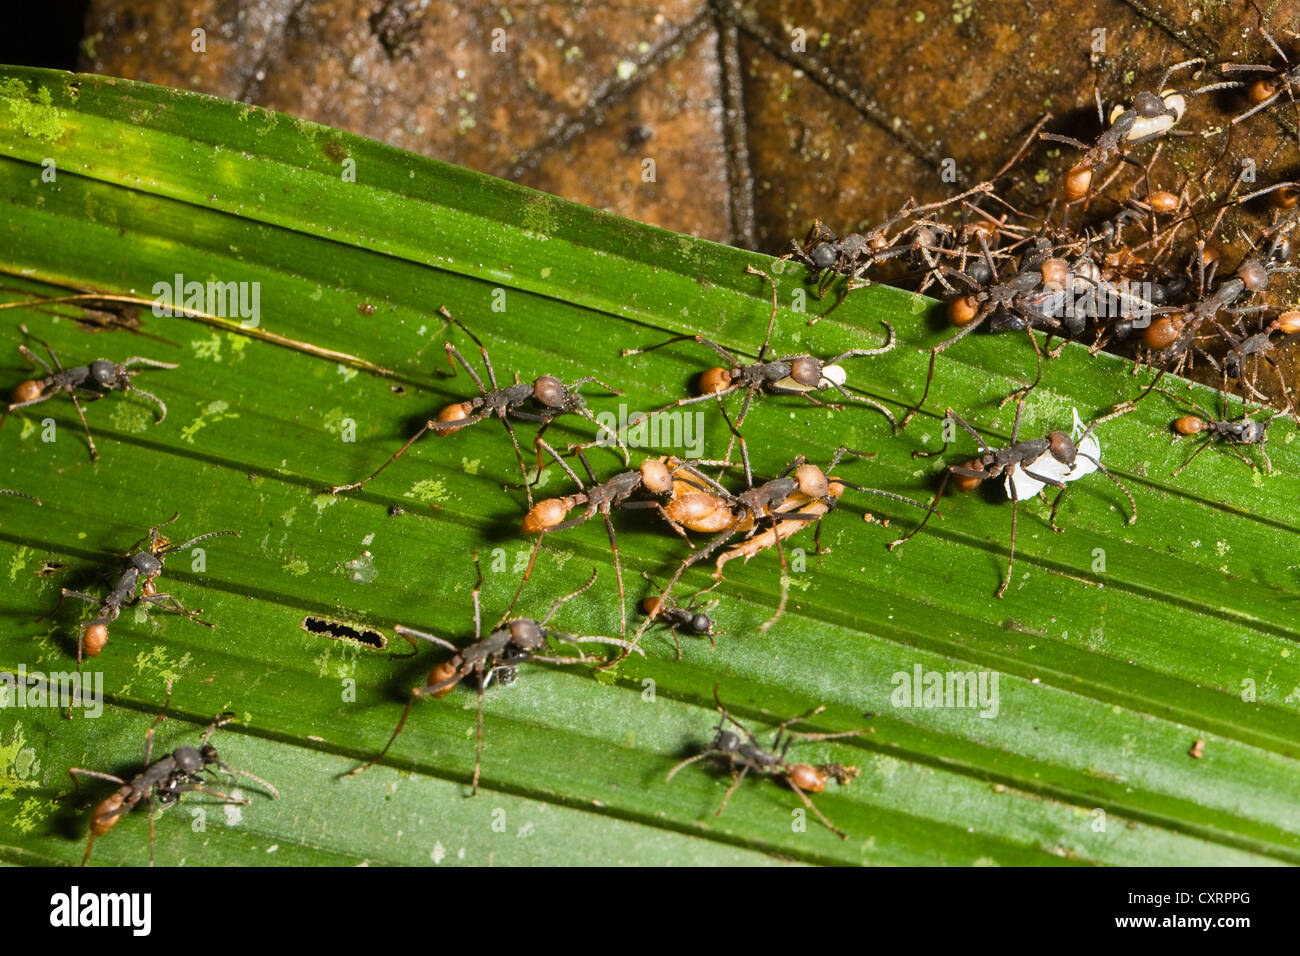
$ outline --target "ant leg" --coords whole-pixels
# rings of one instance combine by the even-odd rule
[[[376,477],[391,464],[399,458],[427,431],[434,427],[434,422],[429,421],[398,450],[392,457],[367,477],[356,483],[331,487],[330,495],[336,495],[343,491],[350,491],[361,487]]]
[[[522,476],[529,508],[530,510],[534,503],[531,491],[532,483],[529,479],[527,468],[525,464],[520,446],[514,429],[508,417],[502,416],[500,419],[506,428],[511,440]]]
[[[891,552],[898,546],[908,541],[921,531],[928,522],[931,516],[936,513],[938,504],[944,493],[952,471],[951,467],[945,470],[935,497],[927,510],[926,516],[918,526],[906,535],[889,543],[887,547]]]
[[[737,775],[733,772],[733,782],[727,790],[721,804],[715,813],[715,817],[721,816],[732,795],[746,775],[750,766],[746,764]]]
[[[1041,381],[1043,370],[1043,358],[1042,351],[1033,332],[1032,328],[1027,328],[1027,334],[1035,350],[1036,360],[1036,375],[1034,381],[1027,386],[1022,387],[1011,392],[1000,401],[997,407],[1000,411],[1011,399],[1017,398],[1022,401],[1038,386]]]
[[[1213,443],[1213,438],[1211,437],[1205,440],[1170,476],[1171,479],[1174,478],[1190,464],[1193,459]]]
[[[773,526],[776,531],[774,537],[781,570],[781,594],[778,606],[774,615],[759,627],[759,633],[766,633],[784,614],[788,599],[789,581],[788,563],[785,559],[781,536],[779,532],[780,520]],[[820,519],[817,525],[820,529]]]
[[[996,592],[996,597],[1002,598],[1009,585],[1014,564],[1017,521],[1019,499],[1015,492],[1014,485],[1010,485],[1012,492],[1012,524],[1009,561],[1005,576],[1000,586]]]
[[[417,698],[417,694],[413,691],[404,708],[394,731],[389,740],[384,747],[375,757],[342,776],[352,777],[377,763],[383,759],[401,731]],[[458,681],[464,677],[457,677]]]
[[[81,404],[76,395],[73,391],[68,390],[68,394],[74,405],[82,422],[87,437],[90,453],[93,460],[97,460],[99,456]]]
[[[149,831],[149,866],[153,867],[155,864],[154,852],[156,839],[156,816],[155,805],[152,795],[146,798],[148,809]]]
[[[963,327],[948,340],[932,348],[930,357],[926,383],[923,393],[919,401],[908,413],[899,427],[899,431],[905,430],[910,422],[924,405],[928,397],[934,375],[936,360],[939,354],[959,341],[980,326],[994,310],[990,305],[986,305],[972,322]]]
[[[477,694],[476,729],[476,752],[475,765],[472,778],[471,796],[477,795],[481,766],[481,756],[483,745],[483,716],[484,684],[480,682]]]
[[[824,814],[813,804],[811,800],[797,784],[787,774],[786,781],[808,809],[812,811],[825,826],[844,840],[848,840],[848,834],[834,826]]]
[[[746,273],[764,276],[770,286],[772,299],[772,307],[767,328],[763,342],[758,353],[758,362],[764,362],[778,309],[778,294],[775,282],[768,273],[751,265],[746,265]]]

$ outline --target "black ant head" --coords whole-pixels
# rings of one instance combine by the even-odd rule
[[[511,644],[518,649],[525,651],[534,651],[542,649],[546,644],[547,637],[545,631],[537,621],[532,619],[523,618],[512,620],[508,625]]]
[[[179,747],[174,750],[172,756],[179,770],[191,774],[196,774],[202,771],[207,764],[214,761],[205,759],[206,752],[210,750],[215,760],[215,750],[209,745],[205,745],[203,749],[190,746]]]
[[[1054,458],[1064,464],[1072,465],[1077,457],[1077,448],[1074,441],[1067,433],[1060,431],[1053,431],[1048,438],[1050,452]]]
[[[819,270],[830,269],[835,263],[837,256],[835,246],[828,242],[819,242],[812,247],[808,253],[809,260],[813,267]]]
[[[1144,91],[1137,94],[1134,99],[1132,108],[1140,117],[1156,117],[1165,114],[1169,108],[1160,95],[1148,91]]]
[[[717,732],[714,740],[710,746],[710,750],[723,753],[734,753],[739,750],[741,742],[740,737],[735,733],[729,730],[722,729]]]
[[[712,623],[711,619],[707,614],[701,613],[695,613],[690,620],[690,626],[693,631],[700,634],[708,634],[712,628]]]
[[[111,390],[124,390],[130,388],[130,381],[129,374],[117,364],[108,360],[99,359],[92,362],[90,366],[90,375],[95,384]]]
[[[163,570],[163,563],[158,555],[150,550],[132,555],[131,562],[132,566],[144,576],[155,576]]]
[[[545,375],[538,378],[534,384],[533,396],[536,401],[547,408],[558,409],[569,411],[580,408],[585,408],[585,404],[580,394],[572,392],[562,381],[554,376]]]
[[[818,388],[822,378],[823,363],[819,360],[810,356],[800,356],[790,362],[790,376],[796,383],[807,388]]]

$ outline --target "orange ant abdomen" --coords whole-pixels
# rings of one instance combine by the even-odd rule
[[[33,401],[40,397],[43,390],[40,383],[33,380],[21,382],[15,389],[12,394],[12,404],[19,404]]]
[[[977,489],[985,479],[981,478],[953,473],[951,482],[958,492],[967,493]],[[978,471],[984,471],[984,465],[980,458],[963,463],[962,468]]]
[[[1090,187],[1093,175],[1092,169],[1083,163],[1079,163],[1069,169],[1066,174],[1063,185],[1063,194],[1067,202],[1076,202],[1086,197]]]
[[[91,831],[94,836],[101,836],[116,825],[121,816],[121,810],[126,794],[119,792],[107,798],[95,807],[91,820]]]
[[[1192,435],[1200,433],[1204,430],[1206,423],[1200,418],[1193,416],[1182,416],[1174,422],[1174,427],[1176,431],[1183,435]]]
[[[427,686],[434,686],[449,680],[456,674],[458,668],[455,657],[436,666],[430,670],[427,681]],[[436,698],[440,698],[451,692],[455,685],[454,683],[430,695]]]
[[[1152,322],[1143,332],[1143,342],[1149,348],[1158,350],[1166,348],[1173,344],[1177,339],[1183,327],[1183,321],[1170,317],[1163,317]]]
[[[676,498],[665,505],[665,510],[670,517],[679,524],[694,531],[716,533],[732,527],[743,530],[736,520],[726,500],[717,495],[696,491]]]
[[[700,375],[699,388],[701,394],[709,394],[725,390],[732,384],[730,370],[719,367],[712,367]]]
[[[550,530],[564,521],[571,506],[569,498],[552,498],[538,502],[527,514],[523,522],[523,531],[528,534],[534,534]]]
[[[789,779],[801,790],[808,792],[820,793],[825,789],[826,777],[811,765],[801,764],[789,767]]]
[[[468,417],[471,411],[469,403],[462,402],[450,405],[439,412],[436,421],[442,423],[459,421]],[[459,430],[459,427],[454,426],[448,428],[434,430],[437,435],[449,435]]]
[[[1249,86],[1247,93],[1248,99],[1252,106],[1257,106],[1277,94],[1279,88],[1273,79],[1262,79]]]
[[[948,318],[953,325],[960,327],[970,324],[976,317],[979,311],[979,301],[974,295],[966,295],[955,298],[949,302],[947,310]]]
[[[107,644],[109,635],[107,626],[103,624],[93,624],[85,629],[82,637],[83,655],[90,657],[98,656]]]

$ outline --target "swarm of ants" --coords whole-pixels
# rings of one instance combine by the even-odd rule
[[[1174,478],[1210,445],[1221,445],[1251,467],[1269,471],[1268,429],[1279,416],[1300,417],[1277,358],[1300,333],[1300,312],[1282,294],[1292,273],[1292,237],[1300,217],[1300,183],[1255,181],[1253,169],[1212,163],[1199,175],[1170,180],[1158,157],[1167,141],[1188,133],[1185,120],[1212,93],[1239,99],[1217,136],[1284,111],[1295,121],[1300,69],[1261,25],[1257,34],[1281,62],[1179,62],[1109,109],[1096,93],[1097,127],[1087,133],[1054,129],[1050,113],[1035,122],[1007,164],[989,181],[929,203],[910,200],[878,226],[840,236],[820,220],[781,257],[802,267],[814,294],[840,302],[857,290],[885,280],[943,294],[953,333],[931,345],[926,379],[900,421],[885,403],[849,388],[850,373],[888,359],[899,342],[892,326],[823,350],[786,352],[778,346],[778,289],[769,271],[749,266],[771,292],[771,310],[755,358],[697,333],[622,349],[625,360],[675,344],[701,355],[698,389],[647,414],[642,423],[688,406],[717,411],[731,436],[724,455],[710,459],[652,455],[633,465],[624,433],[599,424],[578,389],[588,384],[622,395],[590,374],[567,383],[546,372],[501,383],[480,337],[443,308],[449,334],[463,334],[478,347],[487,383],[449,340],[443,348],[454,375],[462,368],[477,391],[443,407],[368,477],[330,488],[333,494],[364,487],[429,432],[445,438],[490,418],[501,420],[522,477],[528,506],[518,530],[537,542],[519,587],[529,580],[544,540],[599,518],[607,534],[619,603],[619,636],[571,635],[549,629],[551,617],[590,589],[597,577],[555,600],[543,619],[510,617],[515,601],[485,635],[481,617],[482,571],[473,587],[473,640],[461,643],[403,626],[396,629],[414,648],[417,638],[449,652],[410,693],[385,747],[348,776],[384,760],[422,698],[443,698],[464,681],[477,693],[476,752],[470,792],[477,793],[481,776],[485,690],[510,681],[522,664],[612,666],[635,652],[650,629],[666,631],[680,660],[683,638],[725,635],[715,617],[729,564],[773,552],[780,576],[775,612],[757,628],[766,632],[781,620],[789,600],[787,542],[802,531],[821,554],[820,529],[850,490],[924,512],[913,528],[886,545],[894,550],[928,527],[947,488],[966,491],[1000,481],[1012,505],[1007,566],[994,595],[1003,598],[1013,577],[1019,504],[1054,489],[1049,527],[1070,484],[1097,471],[1122,491],[1131,524],[1138,506],[1125,484],[1104,466],[1098,429],[1158,393],[1172,400],[1171,441],[1195,443]],[[1033,380],[1002,400],[1016,402],[1015,423],[1006,446],[992,444],[954,408],[945,408],[945,453],[952,440],[974,442],[974,456],[945,461],[931,502],[854,482],[836,469],[858,469],[876,453],[840,445],[823,468],[797,448],[780,449],[785,466],[770,478],[755,477],[744,429],[752,410],[769,402],[839,414],[856,405],[886,419],[895,441],[926,408],[933,383],[945,377],[940,357],[976,332],[1029,340]],[[846,837],[810,800],[832,780],[848,784],[856,767],[787,763],[792,743],[856,737],[863,732],[807,733],[790,729],[823,709],[780,723],[768,748],[723,707],[716,683],[713,697],[721,718],[712,741],[668,771],[669,781],[687,765],[709,759],[731,775],[719,814],[748,775],[767,776],[789,788],[834,835]],[[1024,410],[1067,339],[1121,352],[1154,371],[1154,382],[1085,423],[1078,416],[1044,435],[1020,436]],[[217,769],[262,780],[223,764],[208,739],[231,718],[223,713],[203,733],[199,743],[152,761],[152,726],[146,735],[144,769],[130,780],[74,767],[69,773],[116,782],[120,788],[95,808],[87,850],[141,799],[152,809],[193,791],[233,799],[207,788],[201,773]],[[64,588],[62,594],[94,604],[97,614],[77,627],[77,661],[99,654],[124,606],[141,605],[206,621],[154,586],[166,556],[230,531],[209,532],[173,547],[160,532],[176,515],[148,531],[146,549],[129,548],[115,584],[102,597]],[[15,386],[6,413],[67,395],[82,419],[92,460],[99,457],[80,402],[132,390],[166,415],[165,403],[134,385],[135,374],[176,365],[139,357],[64,367],[48,344],[19,328],[48,353],[48,362],[22,344],[21,357],[47,374]],[[617,526],[637,513],[680,548],[660,585],[643,569],[650,590],[635,604],[642,619],[632,635]],[[585,418],[623,454],[623,470],[601,477],[583,443],[559,450],[542,436],[563,415]],[[1030,208],[1016,197],[1015,171],[1037,150],[1066,156],[1051,199]],[[1164,375],[1210,377],[1223,395],[1215,413],[1158,385]],[[551,466],[572,483],[562,494],[536,501],[532,490]],[[673,595],[685,578],[712,561],[711,583],[684,599]],[[535,425],[536,471],[530,471],[516,425]],[[1249,207],[1263,214],[1253,229],[1242,229],[1236,214]],[[618,649],[612,661],[587,655],[591,644]],[[1233,394],[1241,396],[1240,413],[1228,409]],[[577,655],[554,651],[567,642]]]

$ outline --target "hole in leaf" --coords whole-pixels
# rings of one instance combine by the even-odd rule
[[[387,644],[387,637],[378,631],[356,624],[311,616],[306,616],[302,622],[302,629],[310,633],[322,635],[337,640],[349,640],[379,649],[384,649]]]

